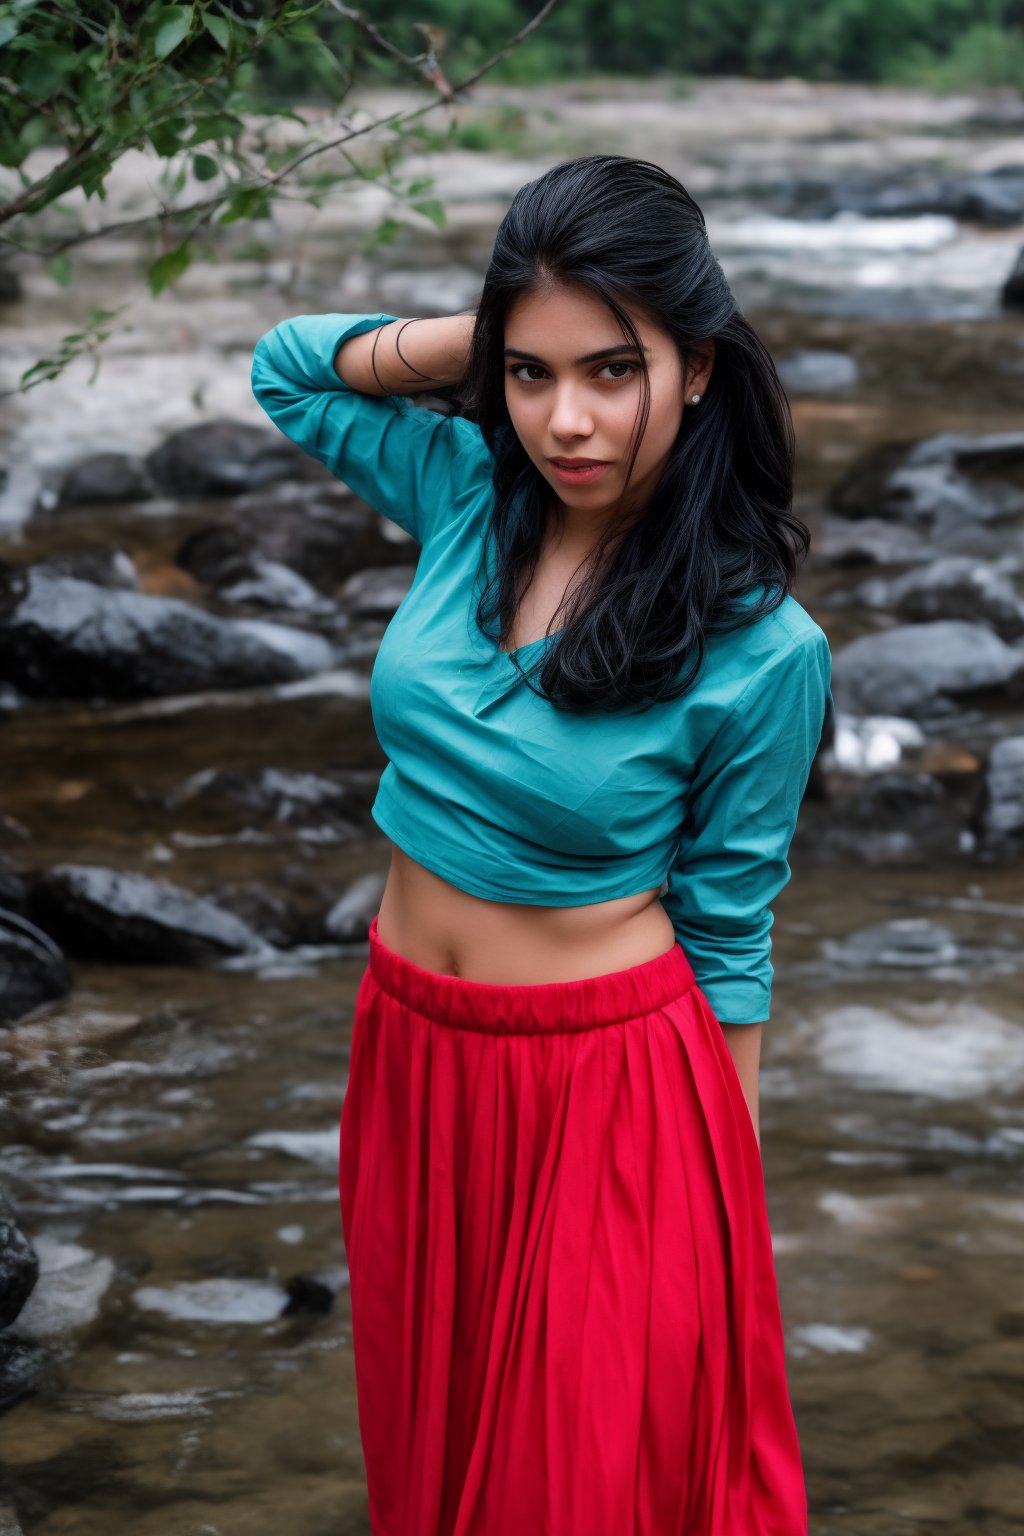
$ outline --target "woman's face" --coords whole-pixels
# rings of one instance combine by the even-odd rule
[[[637,428],[642,399],[642,379],[637,355],[622,336],[613,314],[600,299],[578,288],[558,285],[520,296],[507,311],[505,329],[505,396],[512,424],[527,454],[567,509],[598,516],[603,511],[636,509],[653,491],[679,431],[684,409],[701,409],[687,402],[694,391],[703,394],[713,359],[713,342],[698,367],[685,376],[674,338],[630,307],[628,311],[643,344],[650,381],[650,410],[625,501],[621,501],[631,439]],[[574,476],[558,472],[557,460],[600,460],[604,468]]]

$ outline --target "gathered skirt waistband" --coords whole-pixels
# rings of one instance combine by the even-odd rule
[[[493,1034],[521,1034],[572,1032],[639,1019],[679,999],[695,986],[695,975],[679,943],[660,955],[632,967],[588,978],[546,983],[506,984],[483,983],[425,969],[388,947],[379,936],[376,914],[369,927],[370,971],[376,984],[394,999],[436,1023]]]

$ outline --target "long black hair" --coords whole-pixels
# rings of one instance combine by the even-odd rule
[[[495,505],[488,530],[497,556],[478,603],[476,623],[504,649],[538,559],[553,492],[515,434],[505,401],[503,352],[506,314],[517,297],[558,282],[584,289],[604,300],[630,344],[641,344],[625,304],[674,336],[684,370],[695,360],[694,344],[714,338],[713,370],[699,407],[687,409],[661,477],[641,515],[616,514],[595,549],[588,573],[565,602],[565,625],[542,649],[538,692],[562,708],[579,711],[643,707],[688,693],[703,665],[705,634],[754,622],[781,604],[810,545],[809,529],[792,513],[794,434],[789,405],[770,354],[740,311],[708,240],[703,212],[678,180],[655,163],[626,156],[595,153],[559,163],[517,191],[498,229],[481,294],[465,370],[453,392],[461,412],[477,423],[494,458]],[[642,404],[627,470],[627,484],[649,416],[650,378],[640,350]]]

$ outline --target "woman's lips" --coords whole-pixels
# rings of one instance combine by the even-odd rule
[[[609,463],[601,463],[571,468],[549,459],[551,468],[558,478],[569,484],[585,484],[597,479],[611,467]]]

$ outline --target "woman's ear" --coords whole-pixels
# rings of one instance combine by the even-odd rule
[[[713,370],[715,353],[715,344],[712,338],[694,345],[692,349],[693,356],[685,377],[684,399],[689,401],[694,393],[704,394]]]

